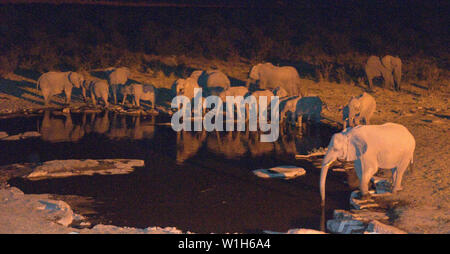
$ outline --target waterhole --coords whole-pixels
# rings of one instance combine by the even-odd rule
[[[283,232],[293,228],[323,229],[325,220],[330,217],[334,209],[348,209],[348,198],[350,190],[340,174],[329,174],[327,182],[327,204],[324,210],[320,207],[319,182],[320,170],[309,161],[295,160],[295,154],[304,154],[316,148],[327,146],[331,136],[336,130],[324,125],[312,127],[303,135],[290,134],[281,136],[275,143],[260,143],[258,133],[234,132],[193,132],[175,133],[166,123],[171,121],[167,117],[137,117],[118,115],[111,112],[92,114],[58,114],[54,112],[45,112],[44,116],[20,117],[0,120],[0,131],[6,131],[11,135],[28,131],[39,131],[42,137],[25,139],[18,141],[0,141],[1,165],[28,162],[41,162],[59,159],[89,159],[128,158],[145,160],[145,166],[125,175],[107,175],[81,176],[33,181],[20,178],[9,179],[9,184],[19,188],[27,194],[49,193],[62,197],[71,197],[71,205],[75,212],[83,214],[92,224],[106,224],[142,228],[152,226],[175,227],[181,230],[199,233],[257,233],[267,230]],[[305,168],[307,174],[291,180],[257,178],[251,171],[280,165],[295,165]],[[78,198],[89,202],[73,202]]]

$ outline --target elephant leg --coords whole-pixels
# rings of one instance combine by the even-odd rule
[[[136,96],[135,94],[134,98],[134,102],[137,107],[140,107],[140,96]]]
[[[96,105],[96,98],[94,94],[92,92],[91,94],[92,102],[95,107]]]
[[[376,160],[376,156],[375,158],[368,158],[366,157],[368,156],[363,156],[367,158],[362,158],[361,159],[361,169],[360,183],[360,187],[361,193],[363,197],[368,195],[369,193],[369,186],[370,180],[374,174],[375,174],[378,169],[378,164]]]
[[[113,97],[114,104],[117,104],[117,86],[115,85],[112,87]]]
[[[404,160],[402,163],[392,170],[392,193],[396,193],[398,191],[402,190],[401,186],[402,178],[404,173],[408,167],[409,163],[410,163],[409,160]]]
[[[109,106],[108,99],[108,95],[106,95],[108,94],[104,95],[102,99],[103,99],[105,106],[108,107]]]
[[[373,82],[371,77],[368,77],[368,90],[371,91],[372,91],[373,87]]]
[[[70,104],[71,100],[71,96],[72,90],[71,88],[66,88],[68,89],[65,89],[66,100],[66,104]]]
[[[82,94],[84,102],[88,101],[87,100],[86,94],[86,90],[83,86],[82,88]]]

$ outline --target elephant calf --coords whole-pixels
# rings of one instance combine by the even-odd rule
[[[376,107],[376,102],[374,98],[369,94],[364,92],[364,93],[356,97],[352,97],[347,105],[343,109],[343,129],[347,128],[348,126],[353,127],[362,124],[366,125],[370,124],[370,120],[375,111]]]
[[[281,124],[288,123],[295,123],[296,119],[294,115],[295,115],[297,105],[298,101],[303,97],[300,96],[294,96],[286,98],[285,98],[280,101],[280,122]]]
[[[156,94],[156,89],[153,85],[133,84],[132,85],[126,86],[122,88],[123,99],[122,104],[123,105],[128,95],[132,95],[134,99],[133,104],[134,105],[140,107],[140,100],[147,101],[151,102],[152,108],[153,109],[155,108]]]
[[[44,99],[46,105],[48,105],[52,96],[55,95],[60,94],[64,92],[66,96],[66,103],[70,105],[72,91],[72,87],[81,88],[84,82],[84,78],[80,73],[74,72],[68,71],[70,72],[48,72],[41,75],[37,82],[37,89],[41,89]]]
[[[93,104],[96,105],[97,99],[97,98],[101,98],[107,108],[109,105],[108,101],[109,93],[109,86],[106,80],[95,80],[95,81],[91,81],[88,86],[90,91]]]
[[[321,116],[322,108],[324,104],[321,99],[317,96],[310,96],[306,97],[303,97],[298,100],[296,104],[295,116],[298,122],[299,126],[302,126],[302,121],[305,120],[312,123],[319,123],[321,119]]]

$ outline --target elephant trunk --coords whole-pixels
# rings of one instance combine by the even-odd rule
[[[246,81],[245,85],[248,89],[252,81],[251,77],[250,79],[249,77]]]
[[[327,174],[328,170],[331,165],[336,159],[337,158],[334,154],[330,153],[327,153],[324,159],[323,159],[321,172],[320,179],[320,187],[321,201],[321,205],[324,206],[325,204],[325,186]]]

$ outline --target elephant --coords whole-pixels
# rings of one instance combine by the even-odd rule
[[[227,89],[223,91],[218,95],[220,99],[224,102],[226,102],[226,98],[227,96],[231,96],[235,97],[242,96],[244,99],[249,92],[248,88],[243,86],[236,86],[234,87],[230,87]]]
[[[389,55],[387,55],[381,59],[383,65],[393,74],[394,82],[394,88],[396,91],[400,91],[401,89],[402,68],[402,62],[400,58]]]
[[[195,95],[194,93],[194,89],[196,88],[200,88],[200,87],[197,82],[194,78],[188,77],[190,78],[182,79],[178,79],[175,83],[176,95],[182,95],[188,97],[189,99],[193,99]]]
[[[320,181],[320,192],[323,206],[325,203],[325,184],[328,169],[335,160],[354,161],[355,170],[360,182],[359,187],[363,196],[368,195],[368,186],[371,178],[380,168],[392,170],[392,182],[393,184],[392,193],[396,193],[401,187],[402,176],[407,168],[413,161],[413,156],[415,148],[415,139],[408,129],[402,125],[394,123],[386,123],[382,125],[362,125],[352,128],[348,128],[341,132],[333,135],[329,144],[327,152],[322,162]]]
[[[260,98],[265,96],[266,103],[267,108],[266,109],[263,113],[263,119],[267,119],[268,111],[271,105],[271,100],[274,95],[273,92],[267,89],[265,90],[257,90],[250,94],[250,96],[254,96],[256,100],[258,112],[258,116],[260,113],[259,114],[260,107],[259,109]],[[248,117],[249,117],[248,113],[247,116]]]
[[[88,86],[90,91],[93,104],[95,106],[97,102],[97,98],[101,98],[107,108],[109,105],[108,101],[109,91],[109,86],[106,80],[94,80],[94,81],[90,81]]]
[[[178,96],[185,96],[191,101],[195,96],[194,89],[197,88],[201,88],[198,84],[196,80],[196,79],[189,77],[185,79],[179,79],[175,81],[174,85],[177,97]],[[180,109],[180,104],[182,103],[178,102],[178,106]],[[205,105],[203,105],[203,109],[205,109]]]
[[[131,84],[131,85],[123,87],[121,90],[123,97],[122,105],[124,104],[126,99],[128,95],[132,95],[134,99],[133,104],[134,105],[140,107],[140,100],[149,101],[150,101],[152,105],[152,109],[156,108],[155,107],[156,95],[156,88],[152,85],[144,84]]]
[[[248,80],[247,81],[247,88],[252,80],[259,81],[259,89],[274,89],[278,87],[284,88],[290,96],[298,95],[302,94],[300,89],[301,83],[299,75],[297,71],[294,67],[289,66],[277,67],[270,63],[261,63],[252,67],[250,71]]]
[[[300,126],[302,126],[302,121],[306,120],[311,123],[319,123],[321,119],[321,115],[322,109],[325,104],[322,101],[318,96],[309,96],[307,97],[302,97],[297,101],[295,110],[294,119],[297,119],[299,127]]]
[[[368,93],[364,92],[364,93],[356,97],[352,97],[348,103],[343,109],[343,129],[347,128],[347,126],[353,127],[357,125],[363,124],[368,125],[370,124],[370,120],[375,111],[376,107],[376,102],[374,98]]]
[[[274,95],[279,97],[282,98],[289,96],[288,92],[282,87],[279,86],[274,89],[273,90]]]
[[[294,115],[296,111],[298,101],[303,97],[299,96],[290,96],[292,97],[283,98],[280,102],[280,124],[288,123],[297,121],[296,120],[294,116]]]
[[[48,72],[41,75],[37,82],[37,89],[41,89],[44,99],[45,105],[48,105],[52,96],[55,95],[60,94],[64,92],[66,96],[66,103],[70,105],[72,91],[72,87],[81,88],[84,82],[84,76],[76,72],[55,72],[51,71],[53,72]]]
[[[387,55],[381,59],[376,56],[370,56],[367,61],[365,68],[366,75],[368,80],[369,88],[371,90],[373,86],[372,80],[376,77],[383,77],[384,81],[384,86],[391,87],[398,91],[400,90],[401,74],[401,69],[402,63],[400,58]]]
[[[119,88],[119,86],[124,86],[126,83],[131,73],[129,68],[125,67],[121,67],[114,69],[108,76],[108,82],[110,86],[113,96],[114,104],[117,104],[117,95]]]
[[[221,92],[229,88],[231,83],[227,75],[222,72],[218,70],[214,70],[206,71],[199,70],[192,72],[192,73],[190,77],[196,80],[199,86],[200,86],[205,89],[208,94],[218,95]]]

